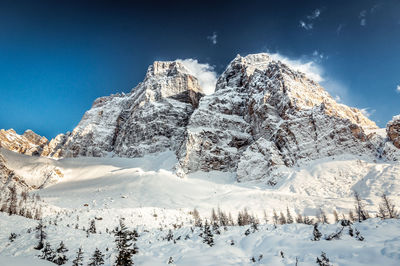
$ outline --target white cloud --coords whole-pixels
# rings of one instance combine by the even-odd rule
[[[396,92],[400,93],[400,85],[397,85],[396,90]]]
[[[306,30],[312,30],[314,26],[313,20],[317,19],[321,14],[321,10],[319,9],[315,9],[312,13],[311,15],[306,16],[306,18],[305,20],[301,20],[299,21],[300,27]]]
[[[291,59],[282,55],[278,53],[269,54],[273,60],[279,61],[278,60],[287,65],[291,68],[297,71],[304,73],[308,77],[311,79],[315,80],[317,82],[321,82],[325,79],[321,76],[323,75],[323,71],[322,67],[317,64],[313,61],[308,61],[300,59]]]
[[[375,113],[376,111],[375,109],[371,109],[367,107],[368,108],[364,108],[360,109],[361,113],[365,116],[369,118],[369,117]]]
[[[362,26],[366,26],[366,20],[367,12],[366,10],[362,10],[359,15],[360,21],[360,25]]]
[[[214,67],[213,67],[208,64],[203,64],[198,62],[198,60],[194,59],[185,59],[183,60],[179,59],[175,61],[182,63],[189,72],[189,73],[197,78],[202,89],[203,89],[204,93],[208,95],[213,93],[214,92],[217,79],[217,74],[214,70]]]
[[[342,30],[345,25],[346,24],[339,24],[339,25],[336,30],[337,35],[339,35],[340,34]]]
[[[213,45],[217,44],[217,38],[218,36],[216,32],[212,32],[214,33],[210,36],[207,36],[207,39],[211,41]]]
[[[315,9],[311,15],[307,16],[307,19],[312,20],[313,20],[319,17],[321,13],[322,12],[318,9]]]
[[[300,27],[304,28],[305,30],[309,30],[313,29],[313,23],[307,23],[301,20],[300,21]]]

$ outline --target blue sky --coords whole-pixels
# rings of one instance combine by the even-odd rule
[[[95,98],[118,92],[128,92],[142,80],[149,64],[156,60],[168,60],[192,58],[212,66],[219,75],[231,60],[238,54],[265,52],[275,53],[301,64],[309,63],[316,72],[324,79],[322,83],[332,95],[345,104],[364,109],[377,124],[383,127],[392,116],[400,113],[400,91],[395,90],[400,84],[400,1],[278,1],[151,1],[142,2],[126,1],[6,1],[0,3],[0,128],[13,128],[21,133],[28,128],[49,138],[73,129],[77,125],[85,111],[90,108]]]

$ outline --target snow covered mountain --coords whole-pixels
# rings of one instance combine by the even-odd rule
[[[119,251],[114,242],[114,231],[122,220],[129,229],[135,228],[139,233],[135,242],[140,251],[132,257],[136,265],[251,265],[313,265],[324,251],[334,265],[400,265],[399,219],[375,218],[359,222],[354,217],[354,190],[361,197],[360,206],[373,217],[380,213],[382,194],[388,195],[390,202],[400,202],[400,116],[395,117],[381,130],[358,110],[338,103],[317,83],[267,54],[256,54],[235,58],[216,82],[215,92],[207,95],[199,77],[181,61],[156,62],[148,68],[145,79],[129,93],[97,98],[73,132],[59,135],[50,141],[30,131],[19,136],[14,130],[0,131],[0,265],[48,265],[45,260],[54,261],[52,255],[61,257],[60,241],[69,248],[63,254],[65,265],[70,265],[80,247],[84,250],[83,263],[89,263],[96,248],[103,253],[105,265],[114,265]],[[39,218],[47,235],[45,246],[54,249],[38,248],[38,222]],[[320,240],[315,240],[312,223],[318,223]],[[242,214],[247,212],[252,218],[242,225],[239,221]],[[213,224],[208,229],[204,222],[200,228],[195,221],[199,218]],[[231,217],[229,224],[223,224],[223,218]],[[213,218],[216,209],[220,220]],[[18,193],[12,193],[14,184]]]
[[[92,156],[97,157],[106,156],[109,152],[116,156],[131,157],[136,157],[151,153],[162,152],[168,149],[177,150],[183,141],[185,134],[185,129],[191,114],[198,105],[199,101],[203,94],[197,79],[179,62],[155,62],[148,69],[145,79],[127,95],[123,94],[113,95],[96,99],[91,109],[87,111],[78,125],[72,132],[65,135],[60,135],[50,142],[49,149],[46,155],[61,157]]]
[[[373,121],[364,116],[361,111],[336,102],[320,85],[303,74],[278,61],[273,60],[270,55],[261,53],[243,57],[239,55],[231,62],[219,78],[213,94],[205,96],[197,78],[185,66],[182,61],[156,62],[149,67],[144,80],[128,94],[118,94],[96,99],[91,109],[86,112],[78,126],[71,132],[59,135],[49,142],[30,131],[21,136],[10,131],[2,131],[1,147],[27,154],[39,154],[56,158],[84,156],[102,157],[107,156],[130,157],[139,157],[171,150],[177,155],[176,173],[181,176],[198,171],[226,171],[236,173],[238,181],[263,179],[271,185],[278,183],[282,171],[308,161],[344,154],[391,160],[400,160],[398,117],[388,124],[387,134],[382,134]]]

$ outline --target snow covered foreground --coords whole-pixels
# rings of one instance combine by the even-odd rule
[[[366,158],[355,159],[347,156],[323,159],[294,169],[283,169],[281,181],[273,188],[260,182],[236,183],[234,174],[217,172],[204,173],[200,171],[182,179],[177,177],[172,170],[177,160],[172,152],[132,159],[112,158],[75,158],[56,160],[26,156],[2,150],[9,166],[28,182],[37,183],[43,168],[58,167],[64,175],[58,182],[38,191],[44,203],[42,210],[49,242],[54,248],[63,240],[68,250],[67,254],[69,266],[81,245],[84,252],[84,263],[88,262],[96,247],[106,255],[106,265],[112,265],[115,255],[113,234],[107,233],[117,226],[121,217],[129,228],[138,228],[139,236],[137,243],[140,252],[134,256],[135,265],[165,265],[171,256],[176,265],[250,265],[253,257],[258,265],[294,265],[297,257],[299,265],[315,265],[316,258],[325,252],[333,265],[400,265],[400,220],[371,219],[353,225],[365,239],[361,242],[344,231],[340,239],[311,241],[313,230],[312,225],[296,224],[274,226],[270,224],[259,226],[258,230],[245,236],[249,226],[228,226],[226,232],[222,227],[220,235],[214,235],[215,246],[211,247],[204,243],[198,228],[191,229],[193,217],[189,212],[197,207],[201,216],[209,218],[212,208],[220,208],[236,217],[238,211],[246,208],[263,220],[264,209],[270,222],[273,210],[285,212],[288,206],[294,217],[296,213],[314,217],[320,209],[324,210],[333,223],[332,211],[346,215],[354,206],[351,190],[357,190],[364,200],[367,209],[373,216],[377,210],[381,195],[384,191],[397,204],[400,198],[400,163],[375,162]],[[37,244],[34,229],[39,222],[18,216],[9,216],[0,212],[0,265],[25,265],[26,259],[32,265],[50,265],[36,257],[41,253],[33,248]],[[320,225],[322,235],[328,235],[340,229],[340,224]],[[88,234],[83,229],[88,228],[92,218],[96,221],[97,234]],[[173,235],[171,242],[165,239],[171,227]],[[9,237],[12,232],[18,235],[12,243]]]

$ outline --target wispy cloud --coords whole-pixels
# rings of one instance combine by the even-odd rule
[[[325,57],[324,53],[317,51],[319,50],[314,50],[312,54],[312,55],[314,58],[314,60],[318,62],[321,61],[321,60],[326,58],[326,55]]]
[[[366,108],[364,108],[360,109],[361,113],[365,116],[369,118],[372,115],[377,111],[374,109],[372,109],[368,107]]]
[[[190,74],[197,78],[202,89],[203,89],[204,93],[208,95],[213,93],[214,92],[217,79],[217,74],[214,69],[214,67],[208,64],[199,63],[198,60],[194,59],[178,59],[175,61],[182,63],[189,72],[189,74]]]
[[[374,14],[381,6],[381,4],[376,4],[369,9],[370,10],[365,9],[363,10],[359,13],[360,25],[364,27],[365,26],[367,25],[367,18],[370,14]]]
[[[323,75],[323,71],[322,67],[315,62],[311,60],[301,59],[297,59],[289,58],[285,56],[278,53],[272,53],[270,55],[273,60],[280,61],[295,70],[303,73],[309,78],[317,82],[321,82],[324,81]]]
[[[397,93],[400,93],[400,85],[397,85],[396,90]]]
[[[312,30],[314,27],[314,23],[313,21],[319,17],[320,17],[321,13],[321,10],[319,9],[315,9],[312,13],[311,15],[307,15],[306,18],[307,19],[300,20],[299,23],[300,27],[306,30]]]
[[[366,26],[366,25],[367,19],[366,21],[367,12],[366,10],[362,10],[359,15],[360,23],[361,26]]]
[[[305,30],[309,30],[313,29],[313,23],[307,23],[301,20],[298,22],[300,23],[300,27],[304,28]]]
[[[207,36],[207,39],[210,40],[213,45],[216,45],[217,43],[217,38],[218,36],[216,32],[212,32],[214,33],[210,36]]]
[[[340,34],[342,30],[345,25],[346,24],[339,24],[336,30],[337,35],[339,35]]]
[[[307,19],[312,20],[313,20],[319,17],[321,13],[322,12],[318,9],[315,9],[311,15],[307,16]]]

